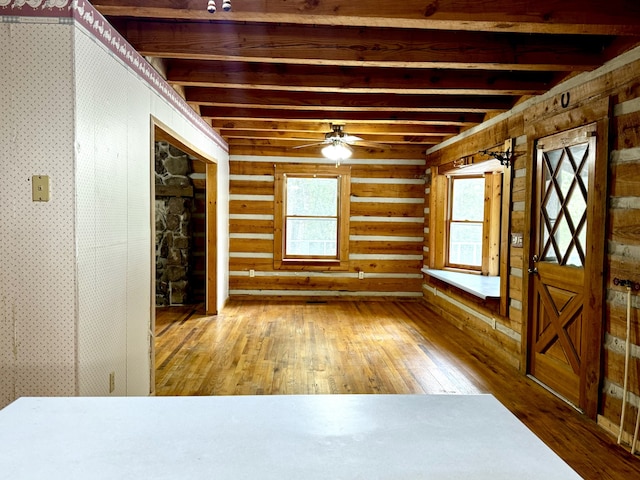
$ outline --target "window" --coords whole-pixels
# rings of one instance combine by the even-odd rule
[[[447,261],[447,266],[472,269],[481,269],[482,265],[483,241],[485,181],[481,175],[474,177],[450,177],[449,184],[449,207]]]
[[[274,268],[287,268],[348,269],[349,194],[350,186],[350,167],[342,167],[311,165],[288,165],[276,168],[275,180],[274,251]]]
[[[502,224],[501,212],[502,204],[502,166],[486,162],[473,166],[473,172],[471,167],[449,169],[439,173],[432,181],[431,195],[430,254],[430,265],[432,269],[453,269],[495,276],[500,274],[500,236]]]
[[[292,175],[285,175],[284,229],[286,233],[284,248],[284,258],[316,257],[327,258],[337,258],[337,238],[339,214],[338,208],[339,200],[339,177],[300,177]]]

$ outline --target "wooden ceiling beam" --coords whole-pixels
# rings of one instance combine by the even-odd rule
[[[233,11],[227,13],[220,10],[214,15],[208,14],[205,0],[138,0],[133,7],[131,0],[96,0],[96,8],[106,16],[120,17],[161,18],[172,20],[181,20],[219,22],[227,21],[273,23],[300,23],[310,25],[337,25],[363,27],[413,28],[439,30],[564,34],[608,35],[637,35],[640,22],[640,7],[638,3],[622,0],[610,0],[606,2],[599,0],[540,0],[533,2],[522,0],[439,0],[435,2],[426,2],[422,0],[404,0],[400,2],[391,2],[387,0],[376,0],[364,2],[347,2],[340,0],[309,1],[305,0],[232,0]]]
[[[279,138],[255,136],[230,136],[225,138],[230,145],[257,145],[259,144],[277,146],[296,147],[304,146],[309,144],[314,145],[322,142],[323,139],[306,139],[284,138]],[[379,142],[389,146],[398,145],[403,145],[410,144],[418,146],[423,146],[436,145],[450,137],[412,137],[410,140],[392,136],[390,137],[382,137],[379,139],[363,139],[365,145],[370,145],[370,142]],[[355,142],[355,145],[360,145],[360,142]]]
[[[206,60],[241,61],[306,65],[331,65],[369,67],[434,68],[540,71],[585,71],[601,65],[604,59],[603,52],[611,41],[610,37],[563,36],[561,40],[551,36],[420,30],[362,29],[347,27],[306,26],[273,24],[259,25],[228,23],[185,23],[132,20],[118,27],[137,51],[146,56]]]
[[[285,110],[335,110],[339,111],[360,110],[388,110],[393,111],[401,109],[426,112],[433,111],[475,112],[505,111],[513,107],[514,99],[507,96],[418,95],[410,94],[403,95],[395,94],[358,94],[303,92],[279,91],[280,90],[267,91],[197,87],[187,87],[185,92],[187,103],[214,106],[241,106],[259,108],[275,108]]]
[[[280,145],[266,144],[263,142],[244,142],[240,144],[229,144],[229,152],[230,156],[237,155],[268,156],[283,156],[283,154],[290,156],[316,158],[323,158],[321,151],[321,146],[317,146],[305,148],[295,149],[290,145]],[[390,159],[424,159],[428,146],[422,145],[417,145],[406,144],[402,145],[393,145],[386,148],[358,147],[354,148],[353,158],[358,158],[375,159],[379,158]]]
[[[277,90],[323,92],[368,93],[460,94],[481,95],[534,95],[546,92],[552,84],[555,76],[548,72],[515,72],[427,69],[398,69],[312,65],[294,65],[239,62],[205,61],[178,59],[165,62],[167,81],[173,85],[227,88],[248,88],[264,90]]]
[[[404,124],[427,125],[443,125],[467,127],[483,122],[485,115],[481,112],[477,113],[429,112],[387,111],[338,111],[288,110],[239,107],[224,107],[202,106],[198,106],[201,117],[213,121],[214,128],[220,128],[220,124],[229,125],[239,125],[243,122],[270,122],[274,125],[296,122],[316,123],[320,122],[329,123],[359,122],[389,124],[399,122]]]
[[[328,130],[318,132],[312,131],[303,132],[281,131],[249,130],[221,129],[220,134],[227,139],[271,139],[297,141],[323,141]],[[425,135],[398,135],[386,133],[366,133],[358,132],[350,125],[348,129],[348,134],[360,137],[364,140],[369,141],[387,143],[403,143],[436,144],[454,135],[452,134],[443,135],[441,134],[429,133]]]
[[[374,123],[340,122],[339,124],[344,125],[347,132],[357,135],[455,135],[461,132],[458,127],[442,125],[423,125],[396,123]],[[220,120],[213,120],[213,127],[219,130],[242,130],[286,132],[298,132],[302,133],[311,132],[324,134],[331,131],[332,122],[300,122],[282,121]]]
[[[326,122],[311,123],[277,122],[253,122],[243,121],[235,125],[219,127],[221,131],[231,135],[239,133],[252,132],[256,134],[274,137],[302,138],[324,138],[325,133],[331,132],[332,123]],[[458,134],[460,131],[459,127],[426,125],[380,124],[345,123],[345,129],[349,134],[358,135],[364,135],[411,136],[446,136]],[[308,135],[310,137],[301,137],[301,134]],[[225,122],[215,122],[221,124]]]

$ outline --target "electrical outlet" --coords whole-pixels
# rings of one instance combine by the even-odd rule
[[[109,393],[113,393],[115,390],[115,372],[110,372],[109,377]]]
[[[511,236],[511,246],[519,248],[523,248],[523,233],[512,233]]]
[[[253,278],[254,276],[255,278],[255,271],[254,269],[250,269],[249,272],[249,277]]]
[[[363,278],[364,280],[364,271],[358,271],[358,279],[362,280]]]

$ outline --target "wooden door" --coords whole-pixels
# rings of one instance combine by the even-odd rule
[[[600,346],[601,325],[594,321],[601,306],[590,305],[592,289],[603,288],[594,279],[592,271],[597,270],[601,276],[603,254],[592,255],[591,239],[599,237],[597,231],[604,228],[604,222],[598,212],[602,211],[600,194],[595,194],[596,128],[595,124],[539,139],[536,146],[534,195],[535,209],[532,217],[530,275],[530,324],[528,353],[529,373],[552,390],[579,408],[586,408],[588,392],[594,390],[586,384],[593,381],[593,372],[598,370],[599,354],[591,350]]]

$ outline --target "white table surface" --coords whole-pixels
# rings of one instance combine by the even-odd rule
[[[235,479],[428,479],[574,479],[581,478],[491,395],[325,395],[293,396],[73,398],[22,398],[0,411],[0,477],[10,479]]]

